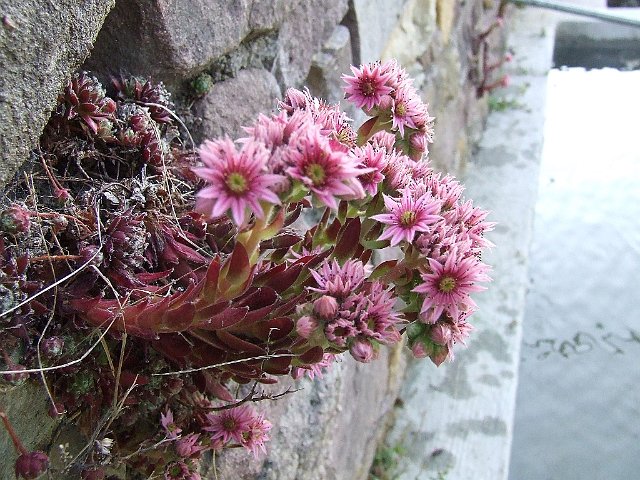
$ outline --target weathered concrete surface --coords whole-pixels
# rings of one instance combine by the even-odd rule
[[[482,258],[493,267],[493,282],[488,291],[476,295],[479,311],[470,319],[476,328],[468,342],[470,348],[457,350],[455,362],[437,367],[423,363],[409,365],[407,381],[400,396],[403,407],[396,410],[396,423],[387,439],[389,445],[404,445],[408,452],[394,479],[428,480],[439,474],[458,480],[498,480],[507,478],[512,434],[525,294],[527,282],[527,261],[532,229],[533,210],[537,193],[537,183],[544,117],[543,109],[547,70],[550,64],[552,39],[540,35],[540,26],[529,11],[518,11],[510,21],[510,43],[517,59],[511,70],[512,86],[505,93],[518,101],[507,111],[491,113],[477,153],[469,164],[464,179],[467,194],[477,204],[492,211],[489,220],[498,222],[496,229],[486,236],[498,246]]]
[[[45,2],[34,0],[17,2],[9,0],[0,0],[0,10],[3,20],[0,30],[0,115],[0,184],[6,182],[27,158],[30,150],[34,147],[48,119],[50,110],[55,107],[58,94],[73,72],[86,58],[93,42],[108,12],[112,9],[116,0],[62,0]]]
[[[278,400],[263,403],[269,418],[274,424],[268,448],[269,453],[266,460],[258,461],[248,458],[246,452],[225,452],[218,462],[217,475],[220,480],[245,479],[276,480],[365,480],[387,417],[393,406],[402,379],[405,362],[400,347],[390,350],[382,349],[380,358],[370,364],[359,364],[349,357],[333,365],[321,380],[312,381],[305,379],[295,382],[294,387],[303,389]],[[211,468],[205,477],[215,478]],[[277,391],[287,390],[283,384]]]
[[[195,141],[199,144],[206,139],[228,135],[232,138],[236,138],[245,134],[241,127],[250,125],[256,120],[259,113],[268,113],[275,108],[277,99],[281,97],[280,89],[274,77],[268,71],[260,69],[249,69],[239,71],[237,77],[217,83],[204,97],[196,102],[193,107],[194,117],[191,122],[191,132]]]

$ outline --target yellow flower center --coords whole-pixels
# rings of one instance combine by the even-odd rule
[[[456,281],[454,277],[448,276],[444,276],[439,282],[438,287],[441,292],[448,293],[452,291],[456,286]]]
[[[241,174],[237,172],[233,172],[227,177],[226,182],[227,187],[233,192],[237,194],[241,194],[245,192],[248,188],[247,182],[245,177]]]
[[[416,213],[413,211],[404,211],[400,216],[400,222],[402,226],[408,226],[412,225],[415,221],[416,217]]]
[[[306,175],[310,178],[314,186],[318,186],[323,184],[326,177],[325,169],[321,165],[314,163],[307,166],[305,171]]]
[[[395,110],[396,115],[400,116],[404,116],[406,114],[407,108],[406,110],[406,106],[404,103],[400,103],[396,105]]]

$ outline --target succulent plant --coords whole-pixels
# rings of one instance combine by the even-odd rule
[[[100,122],[104,120],[111,120],[115,119],[116,104],[111,98],[107,97],[105,91],[97,79],[84,71],[73,76],[71,81],[59,98],[59,102],[63,108],[63,115],[68,121],[79,117],[95,135],[98,131]]]
[[[133,101],[148,108],[151,118],[158,123],[169,123],[173,120],[169,112],[173,107],[170,98],[170,94],[161,82],[154,85],[151,81],[133,77],[127,78],[121,77],[119,78],[112,78],[112,83],[116,90],[118,99],[122,101]]]

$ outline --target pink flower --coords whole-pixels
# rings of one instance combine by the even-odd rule
[[[215,414],[211,413],[206,415],[207,424],[202,429],[212,433],[211,437],[212,441],[220,439],[225,443],[231,440],[233,440],[240,444],[243,442],[243,434],[249,430],[255,418],[255,412],[247,405],[242,405],[237,407],[221,411]]]
[[[301,135],[297,144],[298,149],[290,154],[290,167],[286,170],[287,174],[303,183],[323,203],[330,208],[337,209],[337,202],[335,197],[363,198],[366,194],[356,177],[369,171],[358,166],[355,160],[343,151],[332,149],[328,139],[321,134],[318,129],[309,127],[303,136]]]
[[[357,108],[363,108],[370,110],[379,105],[382,96],[392,92],[394,89],[386,84],[392,78],[392,71],[384,72],[379,64],[363,64],[360,69],[351,66],[354,77],[345,75],[341,76],[347,85],[344,89],[346,94],[347,100],[354,104]]]
[[[198,445],[199,438],[199,434],[192,433],[182,438],[178,439],[175,445],[176,453],[181,457],[187,458],[197,454],[206,448],[205,447]]]
[[[386,209],[390,213],[375,215],[370,218],[389,225],[385,230],[378,240],[383,240],[390,239],[392,246],[397,245],[401,241],[412,242],[417,232],[428,232],[433,224],[443,218],[436,214],[440,211],[440,202],[434,200],[430,195],[426,193],[415,199],[410,190],[403,190],[403,196],[399,199],[394,199],[384,194],[384,201]]]
[[[182,430],[174,422],[173,412],[169,409],[167,409],[165,414],[161,414],[161,425],[165,431],[166,438],[171,439],[177,439]]]
[[[280,200],[271,188],[282,180],[282,176],[266,173],[266,164],[269,158],[269,153],[262,143],[249,141],[244,144],[239,152],[231,140],[227,138],[216,142],[207,141],[199,152],[205,166],[193,169],[196,174],[207,181],[209,185],[198,192],[196,205],[195,209],[212,217],[218,217],[230,210],[234,221],[237,225],[243,224],[247,207],[259,218],[263,218],[264,212],[259,202],[263,201],[274,204],[279,204]]]
[[[430,273],[422,274],[423,283],[412,290],[415,292],[424,294],[425,297],[420,314],[427,323],[435,323],[445,311],[455,323],[467,310],[475,308],[475,302],[469,297],[470,293],[483,290],[476,282],[486,282],[491,280],[486,273],[489,268],[473,256],[459,259],[455,250],[448,255],[445,264],[429,258]]]
[[[308,316],[301,316],[296,323],[296,331],[300,337],[308,339],[314,332],[319,326],[319,322],[315,318]]]
[[[407,88],[396,91],[392,113],[392,127],[397,129],[402,137],[404,137],[404,128],[407,127],[414,129],[418,129],[414,120],[414,118],[420,115],[422,102],[413,88]]]
[[[310,270],[317,284],[317,288],[311,288],[311,290],[326,294],[338,298],[344,298],[357,289],[363,284],[365,277],[365,272],[363,262],[356,260],[349,260],[342,266],[335,260],[331,261],[327,260],[316,270]]]
[[[364,167],[372,171],[361,175],[357,178],[361,183],[366,193],[374,197],[378,190],[378,184],[382,182],[385,178],[382,172],[386,166],[387,160],[386,151],[380,148],[376,149],[370,143],[362,147],[356,147],[351,151],[351,155]]]
[[[268,432],[272,429],[272,424],[264,418],[264,414],[258,414],[251,423],[247,431],[243,433],[242,445],[248,450],[252,452],[255,458],[259,457],[260,452],[266,453],[265,442],[269,440]]]

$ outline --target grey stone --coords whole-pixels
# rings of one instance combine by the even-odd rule
[[[280,49],[277,61],[276,75],[281,86],[299,86],[306,77],[312,62],[313,55],[319,50],[321,45],[329,38],[335,27],[343,18],[348,10],[348,0],[295,0],[287,3],[284,20],[280,30],[279,43]]]
[[[275,79],[268,71],[260,69],[247,69],[239,71],[238,76],[218,83],[201,99],[194,104],[193,111],[195,116],[192,123],[191,132],[195,140],[199,143],[206,139],[228,135],[233,138],[240,136],[244,133],[241,127],[250,125],[256,120],[259,113],[267,113],[275,107],[277,98],[282,95]]]
[[[3,17],[3,23],[0,27],[0,63],[2,67],[0,74],[0,146],[2,158],[0,165],[0,183],[6,182],[26,159],[30,150],[34,147],[48,119],[51,109],[55,107],[57,95],[74,71],[84,60],[89,53],[92,44],[107,14],[116,1],[86,0],[80,3],[74,0],[59,0],[55,2],[0,0],[0,7]]]
[[[401,14],[405,7],[407,0],[355,0],[353,1],[358,26],[363,26],[357,30],[357,41],[360,51],[360,62],[365,63],[379,60],[393,30],[396,26]]]
[[[352,59],[350,36],[348,28],[339,24],[323,47],[321,51],[314,55],[310,71],[305,83],[309,88],[312,94],[321,98],[332,104],[340,102],[344,97],[343,82],[341,75],[345,73],[351,74],[350,67]],[[347,106],[349,102],[343,102],[343,109]]]
[[[251,1],[246,0],[132,0],[118,2],[99,35],[93,53],[87,64],[88,68],[101,72],[125,73],[150,77],[171,85],[203,71],[209,62],[235,49],[250,32]],[[261,0],[255,4],[260,8],[255,9],[256,22],[264,29],[266,24],[275,24],[275,10],[269,17],[269,10]]]

